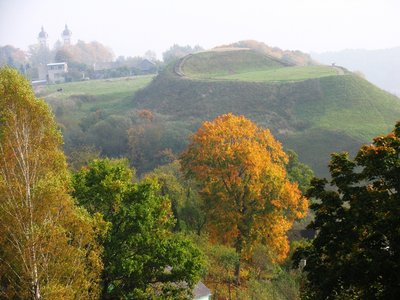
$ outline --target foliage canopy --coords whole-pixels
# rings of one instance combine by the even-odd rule
[[[253,123],[242,116],[235,116],[230,114],[220,116],[211,122],[205,122],[194,136],[188,148],[182,157],[182,165],[188,176],[194,177],[198,182],[201,188],[201,193],[205,200],[208,228],[213,239],[234,246],[241,260],[250,256],[255,243],[267,243],[270,256],[276,261],[281,261],[287,256],[289,249],[286,233],[291,227],[295,220],[306,215],[308,202],[301,194],[296,184],[290,182],[286,177],[285,165],[289,161],[280,143],[276,141],[269,131],[259,128]],[[237,282],[240,280],[240,263],[236,271]]]
[[[129,168],[126,160],[114,160],[105,159],[92,161],[87,168],[82,168],[74,177],[74,194],[82,205],[86,207],[91,213],[100,212],[111,227],[104,241],[103,299],[125,298],[132,299],[148,299],[152,297],[156,299],[190,299],[192,289],[199,279],[202,269],[202,254],[187,238],[171,233],[175,221],[172,216],[171,205],[168,198],[160,196],[159,188],[154,182],[148,181],[136,184],[132,183],[133,172]]]
[[[375,138],[372,145],[366,145],[361,148],[354,160],[349,159],[348,153],[333,154],[330,166],[330,170],[332,178],[331,183],[335,190],[326,187],[327,181],[323,179],[315,179],[308,194],[321,201],[310,206],[316,213],[315,221],[309,226],[319,232],[311,246],[296,252],[297,261],[302,257],[308,258],[305,269],[307,276],[306,289],[302,292],[306,298],[315,299],[337,299],[341,298],[368,299],[397,299],[400,292],[400,236],[399,232],[400,224],[399,216],[400,212],[400,122],[398,122],[394,130],[386,136],[380,136]]]

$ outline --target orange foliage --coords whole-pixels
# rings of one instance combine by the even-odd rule
[[[141,109],[143,110],[139,110],[137,113],[139,117],[148,121],[152,122],[154,118],[154,115],[152,111],[145,109]]]
[[[280,143],[274,139],[269,130],[258,128],[254,123],[242,116],[227,114],[221,116],[210,122],[205,122],[193,137],[187,150],[182,156],[182,166],[188,176],[193,176],[199,183],[201,187],[201,192],[204,197],[209,229],[212,240],[234,246],[240,257],[245,259],[250,255],[255,244],[260,242],[269,246],[271,256],[274,261],[281,261],[286,258],[289,248],[286,232],[290,229],[295,219],[305,217],[309,202],[303,197],[296,184],[290,183],[286,177],[285,165],[289,161]]]

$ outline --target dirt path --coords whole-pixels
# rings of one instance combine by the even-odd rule
[[[333,68],[337,71],[337,75],[345,75],[345,73],[342,67],[340,67],[334,66]]]
[[[185,75],[183,71],[183,66],[186,61],[192,56],[192,54],[188,54],[182,58],[175,64],[174,69],[174,73],[180,77],[184,77]]]

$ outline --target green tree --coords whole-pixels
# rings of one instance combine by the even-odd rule
[[[37,67],[40,65],[47,66],[45,65],[53,61],[54,54],[49,48],[38,45],[34,44],[36,45],[33,45],[29,46],[29,59],[30,65],[31,63],[33,67]]]
[[[89,164],[89,162],[100,157],[100,152],[102,152],[93,146],[82,145],[84,146],[82,146],[74,147],[71,152],[67,154],[67,160],[70,170],[77,172],[80,168]]]
[[[197,186],[193,182],[189,180],[185,187],[185,191],[186,197],[180,212],[180,218],[187,229],[187,230],[196,232],[198,236],[204,231],[206,224],[207,217],[205,213],[204,202],[199,193]]]
[[[177,231],[182,230],[191,231],[195,231],[199,236],[205,224],[205,216],[202,207],[202,200],[199,195],[195,183],[191,180],[186,179],[182,172],[179,161],[177,159],[171,163],[157,168],[145,175],[145,178],[156,180],[160,187],[161,196],[167,196],[171,201],[171,206],[174,216],[177,221],[174,229]]]
[[[187,239],[179,235],[173,235],[172,230],[175,221],[172,216],[170,201],[165,197],[160,196],[159,187],[151,182],[132,184],[132,172],[128,167],[126,161],[105,159],[93,161],[74,176],[75,197],[92,213],[98,212],[103,214],[106,221],[110,223],[111,228],[104,242],[105,254],[104,252],[103,293],[104,299],[126,298],[131,299],[148,299],[152,297],[159,299],[189,299],[194,285],[198,280],[202,269],[202,256],[198,249]]]
[[[310,186],[311,181],[314,176],[314,174],[311,168],[304,164],[299,161],[298,156],[296,152],[292,150],[288,150],[286,153],[288,157],[288,163],[286,167],[288,178],[291,182],[297,182],[300,190],[304,195]]]
[[[120,156],[126,153],[128,146],[128,140],[127,131],[131,125],[131,120],[127,117],[115,115],[111,115],[103,120],[99,120],[99,121],[89,128],[86,134],[87,142],[92,145],[102,150],[101,151],[102,155],[111,156]]]
[[[65,45],[61,48],[56,51],[55,56],[56,61],[67,61],[68,63],[79,64],[83,64],[91,66],[96,63],[109,62],[113,61],[114,57],[113,51],[100,43],[95,41],[87,43],[83,41],[79,40],[75,45]]]
[[[286,258],[289,248],[286,232],[290,229],[295,220],[305,216],[308,204],[306,199],[302,196],[296,185],[287,180],[285,168],[287,157],[282,148],[281,144],[275,140],[270,131],[259,128],[252,122],[242,116],[235,116],[230,114],[220,116],[211,122],[205,122],[192,139],[188,148],[182,157],[182,166],[188,176],[196,179],[201,188],[201,193],[204,199],[209,231],[212,238],[235,248],[239,257],[236,272],[236,282],[240,284],[240,273],[241,261],[245,260],[250,256],[255,244],[260,243],[268,244],[268,251],[275,261],[281,261]]]
[[[123,199],[125,195],[131,187],[135,174],[133,170],[129,168],[128,161],[124,159],[97,159],[90,161],[88,165],[83,168],[73,176],[73,184],[74,190],[73,195],[89,212],[93,214],[97,212],[102,214],[105,220],[112,221],[115,215],[121,208]]]
[[[10,45],[5,45],[7,46],[0,47],[0,66],[4,66],[7,65],[11,67],[18,67],[22,65],[23,65],[24,67],[27,62],[27,60],[26,53],[23,51]]]
[[[207,275],[206,279],[207,284],[213,291],[213,298],[218,299],[227,297],[231,300],[234,293],[235,269],[239,259],[238,255],[234,248],[220,244],[214,244],[209,241],[207,235],[197,235],[192,238],[202,250],[204,252],[207,259]]]
[[[172,123],[167,124],[164,120],[153,119],[153,116],[151,112],[147,116],[148,111],[143,110],[138,112],[139,121],[128,130],[128,141],[130,153],[129,158],[130,160],[137,170],[139,174],[152,170],[159,166],[173,161],[176,154],[182,152],[187,145],[187,136],[191,133],[187,129],[183,129],[181,123],[171,124]]]
[[[327,181],[323,179],[314,179],[308,195],[316,198],[320,201],[310,206],[316,213],[315,221],[310,224],[311,228],[317,230],[318,234],[311,246],[296,252],[296,262],[302,257],[307,257],[307,263],[305,269],[307,276],[306,286],[303,296],[312,299],[397,299],[400,292],[400,195],[400,121],[391,134],[375,138],[372,145],[367,145],[362,147],[354,160],[350,160],[347,153],[333,154],[330,165],[331,183],[336,189],[326,188]]]
[[[185,188],[181,182],[180,166],[178,160],[172,163],[164,166],[159,167],[148,173],[145,176],[146,179],[149,179],[157,182],[160,188],[160,196],[168,197],[171,202],[171,207],[175,220],[176,218],[175,228],[174,228],[177,232],[180,228],[180,212],[182,207],[185,200]]]
[[[190,45],[185,46],[181,46],[177,44],[175,44],[172,46],[162,54],[164,63],[168,64],[169,63],[175,60],[185,56],[189,54],[199,52],[203,50],[202,46],[197,45],[193,47],[189,46]]]
[[[64,155],[61,149],[62,138],[48,107],[44,101],[36,99],[28,82],[14,70],[6,68],[0,70],[0,245],[0,298],[15,299],[92,299],[98,297],[100,274],[102,267],[100,256],[102,250],[96,240],[102,224],[97,215],[92,218],[84,209],[76,207],[73,200],[69,195],[69,176]]]
[[[67,49],[61,48],[55,52],[55,59],[54,57],[55,62],[65,62],[70,63],[71,61],[71,54],[69,53]]]

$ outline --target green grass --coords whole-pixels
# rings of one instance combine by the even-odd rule
[[[246,50],[237,50],[235,51],[216,51],[204,52],[194,55],[187,59],[183,66],[183,73],[188,77],[200,79],[208,79],[257,70],[263,70],[281,68],[286,65],[276,59],[258,53],[254,51]]]
[[[62,106],[63,114],[62,119],[68,121],[77,122],[89,113],[100,109],[107,111],[108,114],[125,114],[132,109],[132,105],[131,100],[135,92],[149,84],[154,76],[138,76],[136,77],[129,77],[113,79],[97,80],[93,80],[49,85],[40,93],[51,106],[56,113]],[[56,92],[62,87],[63,92]]]
[[[288,66],[281,61],[271,57],[249,50],[237,50],[235,51],[215,51],[199,53],[188,58],[184,63],[182,67],[183,74],[188,77],[194,79],[220,80],[251,81],[255,82],[274,81],[278,82],[283,81],[296,81],[337,75],[342,72],[337,68],[325,66]]]
[[[310,124],[312,128],[322,128],[326,130],[334,129],[343,132],[356,139],[364,141],[369,141],[373,136],[385,134],[394,126],[395,121],[400,119],[400,103],[399,99],[380,89],[358,76],[350,75],[345,76],[321,78],[318,89],[323,94],[315,101],[303,101],[295,105],[294,110],[294,115],[300,119],[307,120]]]
[[[265,81],[274,81],[278,82],[287,81],[297,81],[328,76],[333,76],[338,75],[338,70],[332,67],[324,66],[297,66],[293,67],[286,67],[271,69],[255,71],[247,72],[237,74],[218,76],[214,78],[218,79],[248,81],[262,82]]]
[[[47,95],[52,94],[51,96],[56,96],[59,98],[65,98],[72,95],[79,94],[89,94],[95,96],[106,96],[110,95],[115,96],[124,96],[130,94],[131,92],[143,87],[149,83],[153,77],[153,74],[148,76],[126,77],[121,78],[98,80],[93,80],[58,84],[50,85],[46,86],[45,92]],[[63,89],[62,94],[56,91],[61,88]]]
[[[348,152],[353,156],[356,154],[360,146],[367,141],[351,137],[346,132],[340,131],[334,128],[328,129],[317,127],[314,128],[310,128],[303,131],[299,131],[288,134],[283,137],[280,137],[281,140],[288,149],[295,149],[302,161],[307,163],[312,168],[316,175],[325,177],[328,176],[328,171],[327,167],[330,161],[330,155],[334,152]]]

